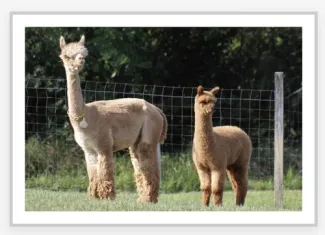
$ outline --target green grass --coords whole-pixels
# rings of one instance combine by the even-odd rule
[[[88,186],[88,180],[83,153],[77,145],[68,147],[65,143],[65,138],[59,139],[52,137],[41,139],[35,136],[28,139],[26,146],[26,159],[25,164],[26,188],[39,188],[51,190],[72,190],[85,192]],[[164,153],[161,159],[162,172],[161,173],[162,177],[160,190],[165,193],[186,192],[198,191],[200,187],[197,173],[192,158],[191,151],[171,155]],[[128,152],[123,151],[114,154],[114,172],[116,188],[119,190],[129,192],[135,192],[135,186],[133,174],[133,169]],[[268,164],[262,161],[269,158],[261,157],[258,162],[251,161],[252,167],[249,172],[249,190],[273,190],[273,176]],[[300,171],[290,165],[285,169],[284,180],[284,188],[294,190],[302,190],[302,177]],[[227,179],[225,186],[225,190],[231,190],[231,185]]]
[[[59,164],[60,168],[54,172],[44,170],[39,174],[31,174],[26,177],[26,188],[41,188],[51,190],[67,190],[86,191],[88,184],[88,178],[83,158],[74,161],[79,164],[66,168],[70,165],[64,162]],[[161,191],[167,193],[198,191],[200,187],[197,173],[191,158],[191,154],[178,154],[180,155],[170,156],[166,155],[162,156],[162,170]],[[114,169],[115,181],[117,189],[122,191],[135,192],[135,186],[133,174],[133,168],[128,155],[114,156]],[[252,169],[249,179],[249,190],[273,190],[273,176],[265,176],[262,178],[251,175],[255,172]],[[284,176],[284,185],[285,189],[289,189],[300,190],[302,187],[302,179],[301,175],[289,169]],[[225,186],[225,190],[231,190],[232,188],[227,178]]]
[[[234,204],[234,195],[232,191],[224,191],[223,207],[219,208],[212,205],[208,207],[201,206],[201,196],[200,192],[177,193],[171,194],[161,193],[158,204],[140,204],[136,203],[137,194],[129,192],[117,192],[117,198],[113,201],[108,200],[88,199],[86,192],[66,191],[55,191],[36,189],[26,189],[26,211],[276,211],[274,207],[274,191],[248,191],[245,207],[236,207]],[[301,190],[286,190],[284,193],[284,211],[300,211],[302,207],[302,195]]]
[[[243,208],[234,207],[234,196],[228,178],[225,184],[224,206],[220,208],[210,207],[201,207],[200,182],[190,152],[186,152],[172,155],[164,154],[161,159],[162,175],[160,189],[161,195],[158,205],[144,205],[135,203],[136,198],[132,164],[128,153],[114,153],[114,172],[116,188],[118,191],[117,200],[109,201],[89,200],[87,196],[88,178],[83,155],[78,146],[68,147],[61,139],[49,138],[41,139],[34,137],[28,140],[26,144],[25,178],[26,190],[26,210],[48,211],[97,211],[101,210],[108,211],[128,211],[132,210],[147,211],[185,211],[218,210],[274,211],[273,177],[267,164],[261,160],[268,158],[260,158],[258,162],[252,162],[252,168],[249,173],[249,191],[246,204]],[[301,210],[301,199],[302,177],[298,167],[287,167],[284,176],[285,199],[284,210]]]

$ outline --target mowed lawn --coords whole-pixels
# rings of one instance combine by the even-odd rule
[[[169,194],[161,193],[158,204],[140,204],[136,203],[137,193],[117,192],[116,200],[112,201],[106,200],[88,199],[86,192],[62,191],[53,191],[37,189],[26,189],[26,199],[25,207],[26,211],[277,211],[274,207],[274,191],[249,191],[247,197],[245,205],[241,207],[234,206],[234,193],[231,191],[224,191],[223,207],[219,208],[210,203],[210,207],[205,207],[201,205],[201,192],[177,193]],[[302,190],[286,190],[284,193],[284,208],[281,210],[290,211],[300,211],[302,208]]]

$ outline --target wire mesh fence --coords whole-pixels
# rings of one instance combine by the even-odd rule
[[[299,179],[302,189],[302,123],[302,90],[300,89],[295,92],[289,95],[284,98],[284,163],[284,171],[286,175],[286,179],[283,184],[283,190],[294,189],[295,184],[298,178],[293,176],[296,174],[300,175]],[[286,202],[295,203],[299,200],[298,197],[289,197],[285,192],[283,195],[283,200]],[[303,197],[302,196],[302,192],[300,191],[296,193],[299,194],[299,198]]]
[[[40,146],[47,154],[47,162],[30,159],[31,155],[26,155],[26,176],[50,174],[58,169],[65,167],[67,159],[73,164],[82,161],[83,153],[74,140],[72,128],[69,124],[67,113],[66,79],[27,78],[25,92],[26,130],[25,134],[26,142],[32,137],[48,140],[47,144]],[[250,165],[250,178],[259,179],[272,178],[274,171],[274,90],[232,89],[221,89],[217,95],[217,102],[213,118],[213,126],[228,125],[235,125],[241,127],[252,138],[253,150]],[[178,87],[90,81],[81,81],[82,90],[85,102],[131,97],[144,99],[162,109],[168,119],[168,134],[165,143],[161,146],[162,156],[174,157],[180,154],[191,154],[192,141],[194,132],[194,99],[197,87]],[[286,174],[291,171],[302,173],[302,150],[301,141],[302,133],[301,129],[302,122],[301,91],[284,98],[284,170]],[[56,180],[60,180],[60,175],[56,174]],[[38,164],[28,164],[31,160]],[[63,158],[69,154],[69,158]],[[290,188],[290,184],[284,186]],[[211,86],[204,89],[211,89]]]

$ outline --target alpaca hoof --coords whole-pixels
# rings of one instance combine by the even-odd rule
[[[97,191],[99,198],[99,199],[103,200],[108,199],[115,200],[116,196],[115,188],[113,184],[113,183],[106,181],[102,182],[104,183],[99,183],[97,187]]]
[[[137,203],[154,203],[154,204],[158,202],[158,199],[157,198],[147,197],[141,197],[137,199]]]
[[[205,196],[202,201],[203,206],[209,207],[210,203],[210,198],[206,196]]]
[[[222,203],[223,205],[222,201],[218,200],[214,202],[214,205],[217,207],[222,207],[223,206]]]

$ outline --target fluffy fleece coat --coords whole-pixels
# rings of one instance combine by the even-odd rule
[[[209,91],[204,91],[203,87],[199,86],[197,90],[197,94],[195,98],[195,128],[192,153],[193,160],[199,176],[200,186],[202,193],[202,204],[208,206],[211,194],[213,194],[214,200],[214,204],[218,206],[222,205],[223,191],[226,171],[231,182],[236,198],[236,205],[244,205],[246,195],[248,188],[248,171],[252,148],[250,137],[244,131],[238,127],[232,126],[227,126],[213,127],[212,118],[214,107],[217,101],[215,96],[220,87],[216,87]]]
[[[158,108],[142,99],[130,98],[102,101],[97,101],[85,104],[84,105],[80,83],[79,73],[82,69],[88,52],[84,45],[86,40],[83,35],[79,42],[74,42],[66,44],[63,37],[60,38],[61,56],[66,72],[69,113],[69,118],[74,131],[75,140],[84,151],[89,179],[88,195],[92,198],[109,199],[115,199],[116,193],[114,180],[113,153],[122,149],[129,148],[139,197],[138,202],[151,202],[156,203],[158,199],[160,179],[159,158],[157,149],[159,143],[163,143],[166,138],[167,132],[167,119],[163,112]]]

